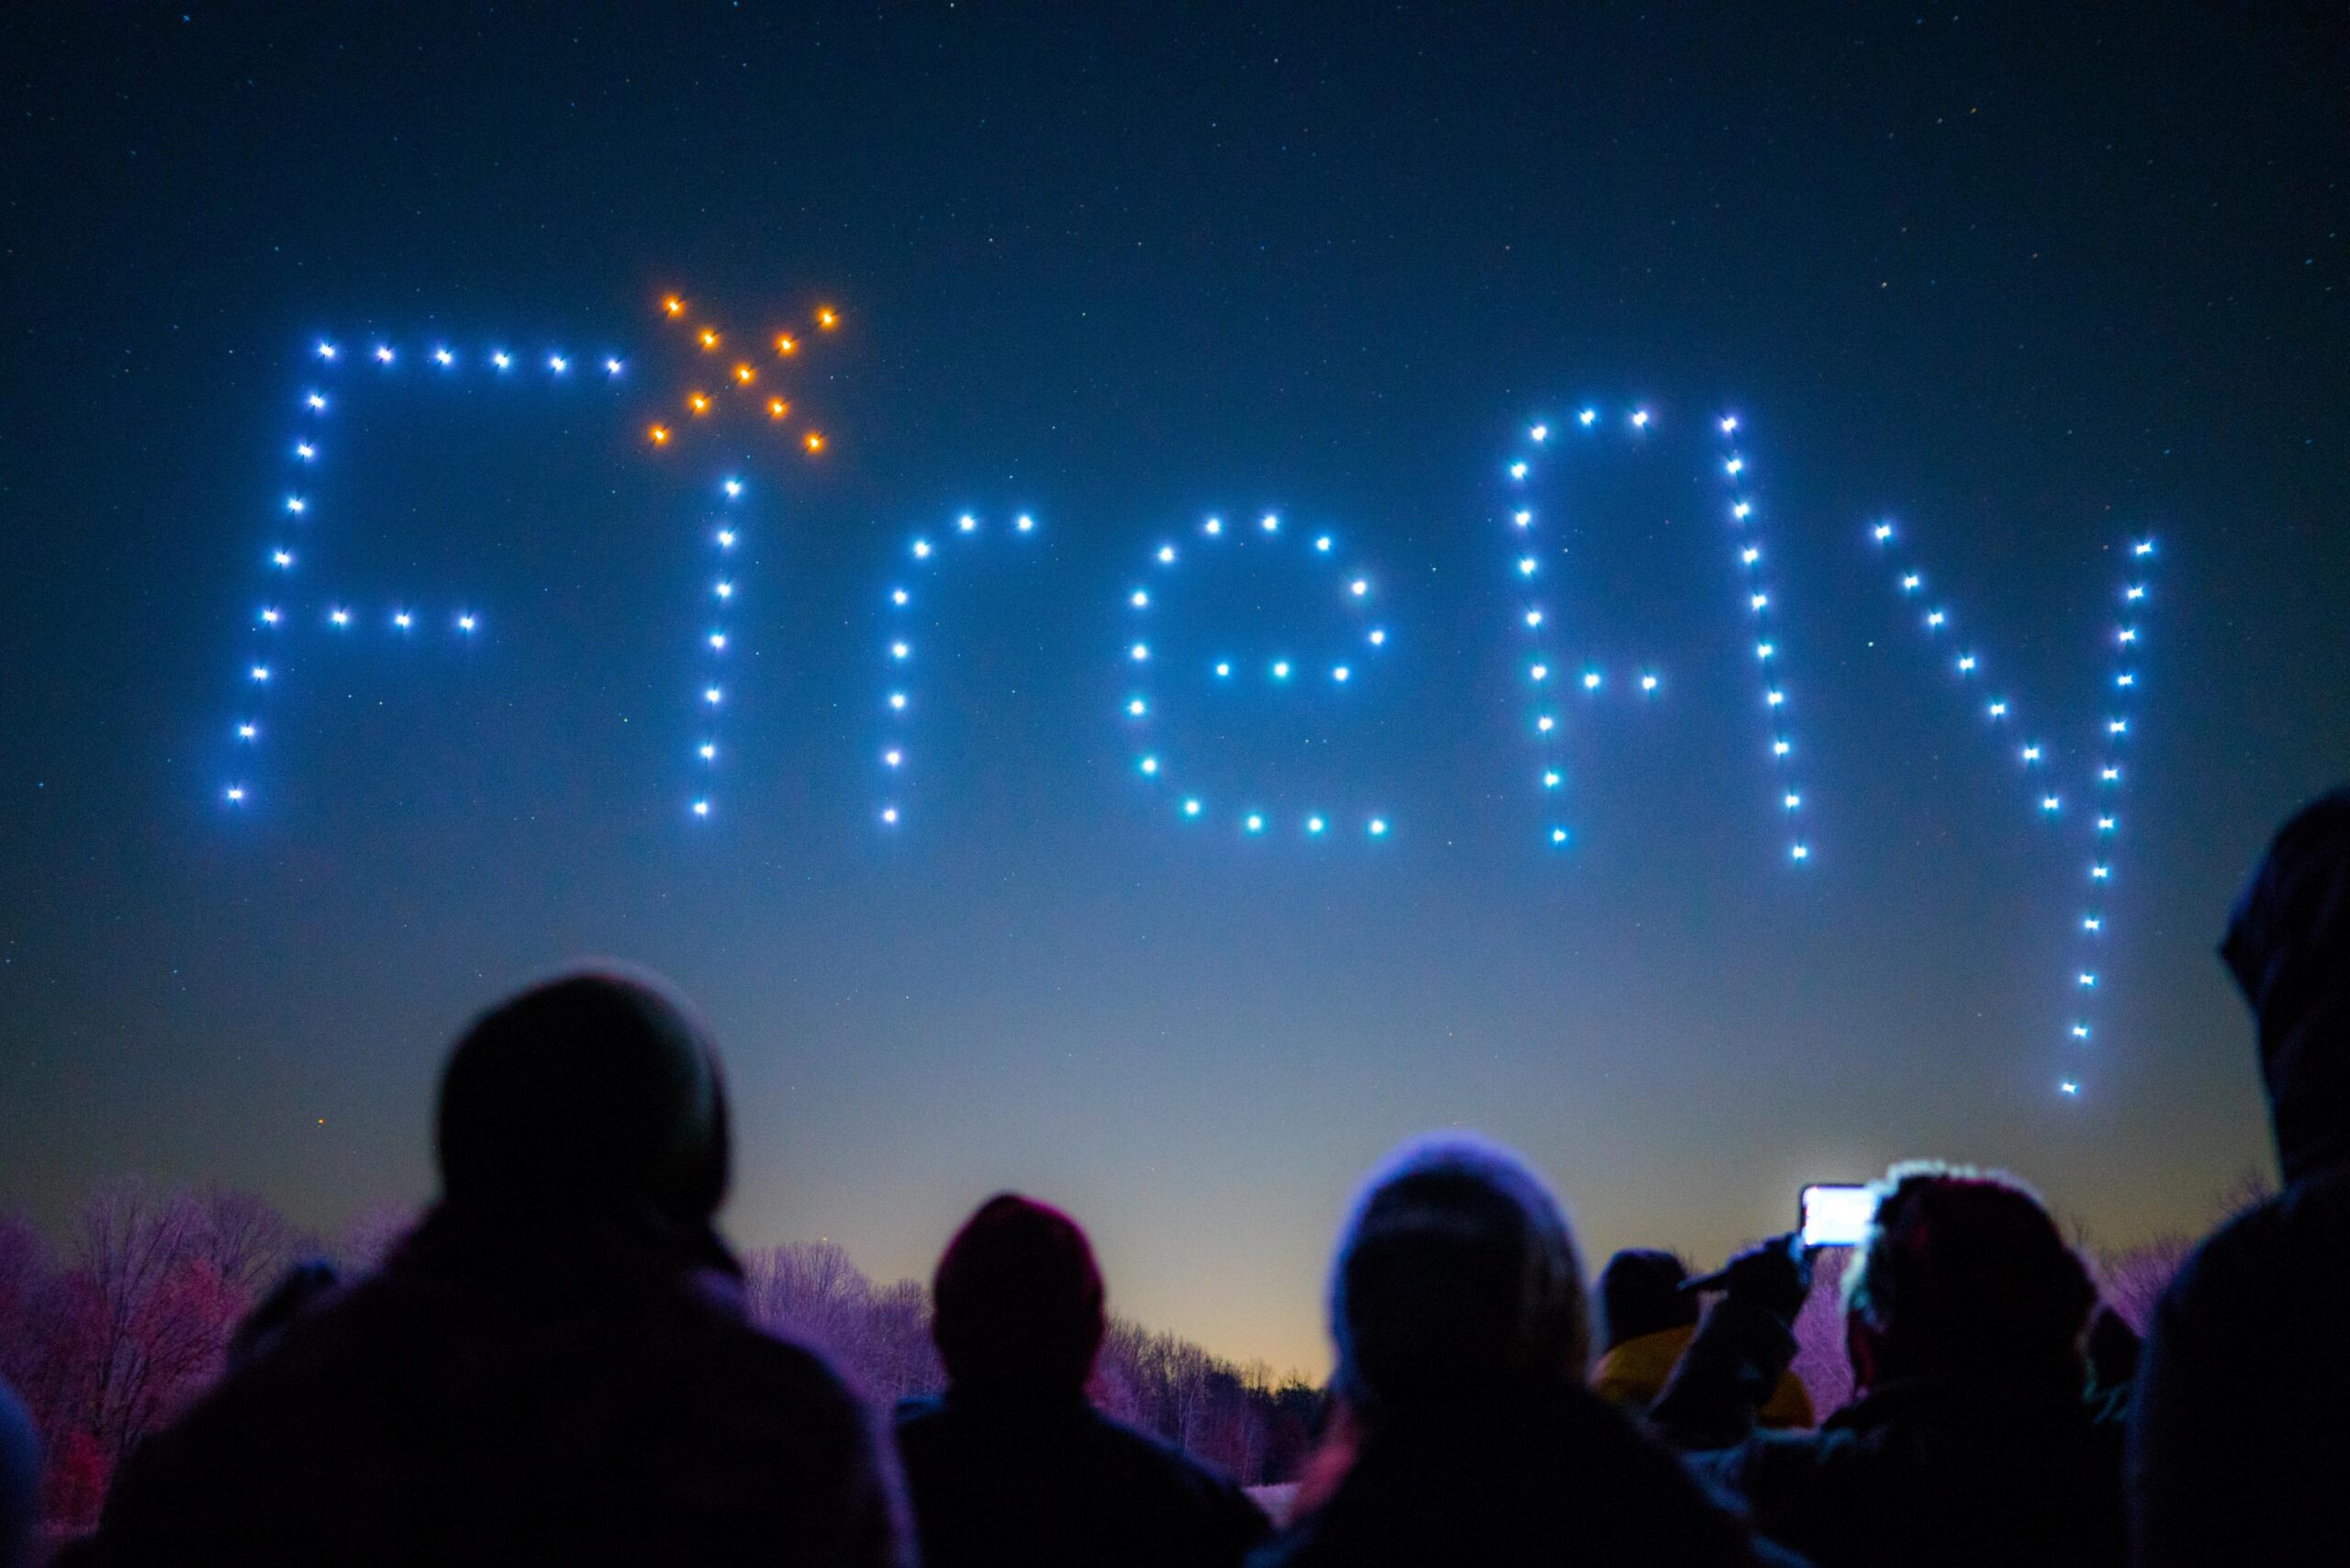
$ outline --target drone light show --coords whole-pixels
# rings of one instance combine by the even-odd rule
[[[1747,737],[1782,832],[1774,853],[1807,878],[1834,874],[1817,852],[1775,540],[1740,416],[1647,403],[1575,405],[1522,426],[1501,467],[1506,588],[1494,596],[1494,625],[1516,647],[1510,688],[1486,692],[1528,745],[1535,846],[1572,878],[1574,849],[1607,827],[1604,805],[1571,785],[1628,709],[1670,705],[1693,681],[1728,682],[1748,692],[1754,718]],[[1348,530],[1273,510],[1201,516],[1192,525],[1135,540],[1136,570],[1113,586],[1124,630],[1108,660],[1124,785],[1173,831],[1245,844],[1380,846],[1410,824],[1410,801],[1381,783],[1362,752],[1349,769],[1303,777],[1263,747],[1314,753],[1376,710],[1401,650],[1380,567],[1353,548]],[[599,346],[602,406],[655,462],[707,466],[684,534],[700,572],[700,611],[678,677],[691,730],[677,810],[698,831],[719,833],[744,681],[741,625],[760,613],[757,577],[745,571],[761,532],[789,526],[792,464],[822,458],[824,433],[805,423],[806,351],[839,330],[837,307],[808,313],[808,330],[770,333],[766,361],[717,359],[732,342],[761,340],[701,315],[683,294],[663,297],[656,319],[679,332],[680,390],[634,369],[656,352]],[[1866,539],[1962,717],[2020,780],[2027,807],[2016,830],[2048,836],[2053,857],[2077,880],[2078,903],[2049,967],[2065,981],[2056,1090],[2066,1100],[2083,1094],[2102,1044],[2103,956],[2125,935],[2110,922],[2154,543],[2136,536],[2104,633],[2106,701],[2078,745],[2061,739],[2005,678],[1896,522],[1870,524]],[[1578,611],[1588,603],[1561,519],[1587,505],[1564,482],[1600,454],[1669,451],[1712,474],[1715,550],[1744,655],[1732,668],[1691,668],[1668,645],[1598,640]],[[433,636],[476,643],[496,607],[335,579],[332,517],[312,507],[311,485],[283,490],[278,522],[263,541],[268,588],[251,621],[243,685],[251,695],[229,723],[236,758],[214,789],[240,814],[266,812],[269,710],[299,700],[302,639],[322,635]],[[924,713],[952,699],[936,683],[935,625],[927,606],[957,591],[957,564],[1003,551],[1024,552],[1043,539],[1035,511],[957,510],[905,537],[886,566],[877,708],[882,729],[867,762],[878,780],[875,827],[893,837],[919,838],[927,820],[907,803],[907,784],[953,768],[924,744]],[[332,337],[317,340],[311,375],[295,392],[296,428],[275,446],[298,481],[341,459],[336,423],[375,377],[415,374],[413,364],[455,386],[469,374],[506,378],[534,366],[550,391],[566,381],[579,355],[556,346],[534,358],[436,339],[412,353],[393,339],[352,353]],[[1304,612],[1304,622],[1270,631],[1219,624],[1200,587],[1237,573],[1244,601]],[[1237,752],[1207,737],[1241,727],[1289,722],[1292,746],[1263,741]]]

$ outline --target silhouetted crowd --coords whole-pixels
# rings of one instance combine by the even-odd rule
[[[1093,1409],[1086,1393],[1105,1329],[1105,1286],[1084,1231],[1058,1210],[1011,1193],[988,1200],[945,1249],[933,1282],[933,1334],[949,1381],[942,1397],[904,1402],[885,1431],[822,1359],[751,1324],[738,1265],[711,1226],[730,1177],[730,1124],[716,1052],[687,1011],[657,984],[615,972],[576,972],[516,996],[474,1024],[449,1058],[436,1112],[441,1198],[375,1271],[345,1282],[320,1266],[296,1270],[238,1330],[218,1387],[124,1461],[95,1532],[58,1556],[78,1565],[476,1563],[1113,1564],[1337,1568],[1360,1564],[2305,1564],[2350,1562],[2350,790],[2313,803],[2285,826],[2234,910],[2221,953],[2252,1005],[2284,1187],[2205,1241],[2163,1296],[2142,1354],[2036,1195],[2006,1176],[1926,1163],[1897,1165],[1878,1183],[1874,1222],[1843,1272],[1845,1337],[1857,1398],[1819,1423],[1790,1367],[1813,1259],[1792,1235],[1762,1243],[1697,1281],[1669,1253],[1618,1253],[1592,1294],[1564,1212],[1540,1177],[1511,1152],[1469,1137],[1412,1142],[1371,1173],[1341,1226],[1327,1292],[1336,1362],[1326,1426],[1278,1521],[1231,1481]],[[32,1561],[39,1454],[20,1406],[0,1387],[0,1568]]]

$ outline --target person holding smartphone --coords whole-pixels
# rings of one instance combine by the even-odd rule
[[[1897,1165],[1879,1184],[1845,1279],[1845,1334],[1858,1397],[1810,1433],[1758,1431],[1756,1409],[1795,1352],[1793,1324],[1807,1291],[1812,1249],[1795,1232],[1749,1250],[1694,1286],[1718,1293],[1651,1415],[1657,1429],[1684,1449],[1694,1469],[1743,1500],[1758,1530],[1828,1568],[1871,1563],[2119,1564],[2123,1559],[2119,1427],[2095,1417],[2085,1400],[2082,1345],[2097,1292],[2039,1199],[2011,1178],[1932,1164]]]

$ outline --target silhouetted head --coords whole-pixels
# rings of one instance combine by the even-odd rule
[[[1337,1351],[1337,1386],[1352,1406],[1371,1417],[1462,1401],[1561,1378],[1581,1382],[1588,1355],[1587,1308],[1580,1264],[1563,1212],[1540,1180],[1515,1153],[1470,1136],[1408,1143],[1372,1172],[1340,1239],[1330,1287],[1331,1327]]]
[[[646,1206],[686,1223],[707,1221],[724,1194],[731,1170],[727,1111],[714,1050],[684,1007],[655,982],[615,972],[591,971],[567,975],[527,990],[478,1019],[457,1043],[441,1082],[436,1137],[444,1196],[453,1203],[548,1223]]]
[[[1877,1186],[1879,1199],[1872,1227],[1845,1276],[1848,1341],[1861,1382],[1873,1386],[1897,1377],[1951,1373],[2065,1380],[2076,1390],[2082,1375],[2081,1342],[2097,1295],[2086,1269],[2035,1195],[2010,1177],[1928,1163],[1897,1165]]]
[[[933,1335],[953,1387],[959,1392],[1050,1399],[1080,1394],[1091,1372],[1105,1329],[1104,1286],[1084,1231],[1060,1211],[1007,1193],[983,1203],[950,1242],[938,1265],[934,1282]]]
[[[2220,951],[2257,1017],[2261,1065],[2281,1165],[2287,1182],[2350,1158],[2350,790],[2339,790],[2305,807],[2280,830],[2234,909]]]
[[[1630,1339],[1673,1328],[1694,1327],[1699,1315],[1697,1294],[1679,1289],[1688,1271],[1684,1261],[1671,1252],[1648,1249],[1624,1249],[1612,1256],[1599,1276],[1598,1288],[1605,1350],[1610,1350]]]

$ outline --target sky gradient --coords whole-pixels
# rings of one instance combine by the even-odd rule
[[[1472,1126],[1523,1147],[1561,1188],[1590,1252],[1663,1243],[1704,1259],[1793,1220],[1795,1189],[1926,1154],[2011,1167],[2101,1242],[2205,1225],[2221,1193],[2269,1161],[2245,1023],[2211,953],[2230,897],[2277,821],[2345,772],[2350,666],[2339,27],[2257,13],[1687,16],[1631,10],[1225,8],[1140,15],[698,6],[555,21],[413,11],[36,7],[4,21],[22,102],[6,165],[0,528],[0,1200],[58,1220],[93,1180],[125,1171],[258,1188],[322,1226],[430,1192],[430,1089],[453,1033],[514,981],[578,955],[616,955],[672,975],[721,1037],[742,1135],[728,1232],[744,1244],[831,1237],[875,1275],[922,1274],[959,1217],[1006,1185],[1068,1206],[1095,1232],[1116,1308],[1235,1356],[1319,1370],[1323,1261],[1352,1181],[1401,1136]],[[2109,708],[2122,587],[2150,583],[2094,1040],[2063,1039],[2082,890],[2084,773]],[[1731,412],[1762,536],[1813,856],[1791,866],[1715,420]],[[1887,518],[2067,773],[2059,824],[1870,538]],[[697,422],[681,399],[724,380],[739,342],[795,407],[771,429],[743,400]],[[286,607],[261,747],[236,750],[263,602]],[[697,769],[717,576],[728,576],[722,765]],[[1539,704],[1527,685],[1529,594],[1558,622],[1559,678],[1609,678]],[[1532,720],[1562,717],[1563,790],[1546,800]],[[1127,723],[1136,637],[1150,642],[1151,738]],[[1558,454],[1521,488],[1505,473],[1539,420]],[[1275,512],[1281,543],[1202,535]],[[1530,583],[1510,518],[1541,510]],[[299,567],[272,590],[266,554],[291,538]]]

